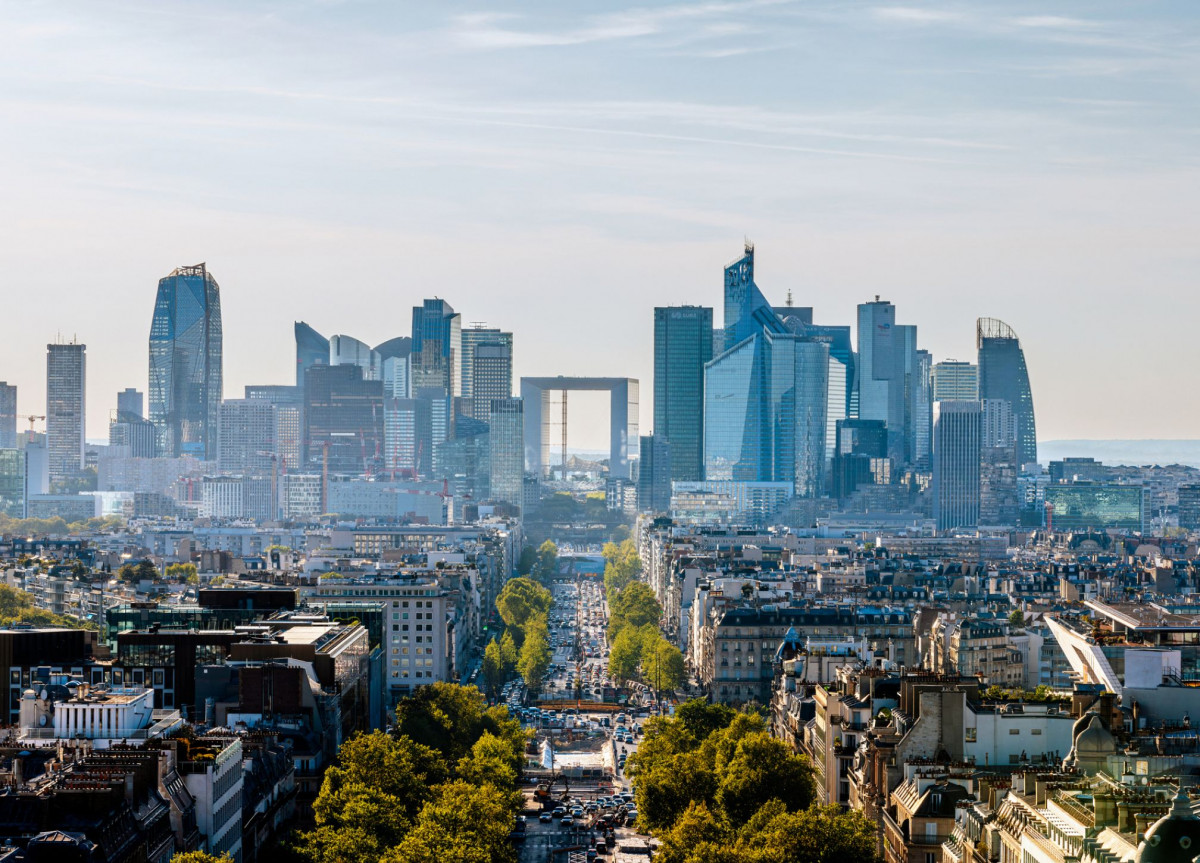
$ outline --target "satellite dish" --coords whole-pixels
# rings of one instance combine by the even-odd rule
[[[48,700],[48,689],[44,688],[40,690],[39,698],[43,700]]]
[[[48,717],[45,715],[41,715],[39,718],[39,722],[40,726],[45,727],[48,723]]]

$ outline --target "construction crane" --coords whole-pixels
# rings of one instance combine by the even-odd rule
[[[29,431],[34,432],[34,426],[36,421],[44,421],[48,418],[44,415],[18,415],[19,418],[29,420]]]

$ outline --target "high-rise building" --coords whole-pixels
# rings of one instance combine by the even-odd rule
[[[455,521],[475,519],[465,519],[465,510],[491,497],[490,436],[488,423],[475,420],[465,416],[460,416],[456,419],[454,436],[435,447],[433,457],[433,477],[443,479],[455,505]]]
[[[363,369],[363,379],[368,380],[383,380],[382,357],[368,345],[357,339],[343,335],[334,335],[329,338],[329,365],[356,365]]]
[[[980,506],[980,478],[982,418],[980,402],[954,401],[935,402],[933,413],[933,489],[934,510],[938,530],[943,531],[975,527],[979,524]]]
[[[512,398],[512,384],[513,364],[511,334],[502,334],[508,336],[508,343],[498,342],[479,342],[473,345],[470,358],[471,390],[469,394],[464,392],[463,400],[470,412],[469,416],[488,423],[492,400]],[[466,350],[466,334],[474,331],[464,331],[464,390],[468,370],[465,364]]]
[[[1020,498],[1018,489],[1019,467],[1016,446],[1016,423],[1009,402],[998,399],[988,399],[981,402],[982,427],[981,432],[980,502],[980,526],[1017,526],[1019,521]]]
[[[491,384],[494,389],[504,391],[490,396],[480,394],[484,400],[478,403],[478,412],[470,415],[486,423],[491,398],[510,398],[512,394],[512,361],[513,333],[477,324],[461,330],[460,387],[459,395],[468,400],[476,400],[475,383],[476,378],[475,359],[477,347],[482,345],[503,346],[507,351],[492,351],[490,355],[493,364],[502,357],[507,357],[508,373],[506,390],[503,381]],[[503,369],[492,368],[484,373],[484,377],[493,376]],[[472,411],[477,408],[472,404]]]
[[[384,414],[383,381],[363,379],[363,369],[357,365],[312,366],[305,373],[304,436],[304,461],[310,471],[320,471],[326,467],[330,473],[355,475],[373,472],[381,467],[384,438]]]
[[[746,243],[743,256],[726,267],[724,273],[724,350],[728,350],[749,337],[763,332],[779,334],[787,331],[773,308],[758,288],[754,280],[754,244]]]
[[[857,415],[856,386],[856,360],[852,342],[851,326],[819,325],[809,323],[795,328],[796,334],[825,341],[829,344],[830,359],[828,409],[826,439],[827,457],[832,459],[836,435],[837,421]],[[786,323],[791,318],[785,318]]]
[[[17,447],[17,387],[0,381],[0,449],[11,449]]]
[[[506,502],[517,507],[523,506],[525,457],[524,448],[524,404],[522,398],[494,398],[489,405],[490,495],[493,500]]]
[[[875,301],[858,305],[857,325],[858,339],[858,417],[865,419],[884,420],[887,424],[889,440],[888,453],[898,467],[912,464],[917,450],[915,405],[918,397],[913,377],[919,374],[915,326],[895,324],[895,306],[876,297]]]
[[[670,480],[697,481],[704,479],[704,366],[712,359],[713,333],[712,308],[697,306],[655,307],[654,316],[654,440],[670,444]]]
[[[1200,529],[1200,485],[1192,484],[1187,484],[1179,486],[1178,493],[1178,525],[1185,530],[1194,531]]]
[[[411,398],[386,398],[384,402],[384,470],[391,476],[410,478],[430,475],[433,454],[431,450],[423,448],[422,442],[431,438],[428,428],[430,423],[430,403],[426,400]]]
[[[446,301],[439,299],[428,299],[423,301],[423,306],[413,307],[412,326],[412,392],[416,393],[425,388],[443,388],[452,397],[461,396],[461,363],[462,341],[461,318]]]
[[[0,448],[0,514],[15,518],[23,518],[25,514],[26,456],[24,451],[14,448]]]
[[[264,399],[231,399],[223,402],[220,409],[219,442],[217,465],[221,473],[248,476],[270,476],[275,471],[277,418],[275,405]]]
[[[246,385],[245,398],[249,400],[263,400],[275,407],[275,449],[279,462],[278,466],[281,473],[299,468],[302,460],[303,420],[303,389],[295,386],[279,385]]]
[[[86,377],[86,345],[72,342],[63,344],[51,344],[47,346],[47,387],[46,434],[49,478],[51,483],[76,476],[85,467]]]
[[[909,380],[909,413],[912,429],[911,434],[912,448],[909,455],[913,467],[921,471],[929,471],[931,463],[932,443],[932,407],[933,403],[931,374],[932,366],[932,356],[927,350],[915,350],[915,362]],[[915,344],[916,330],[914,326],[910,331]]]
[[[641,511],[657,513],[668,513],[670,509],[672,485],[672,449],[670,443],[664,438],[657,435],[641,436],[637,491],[638,507]]]
[[[117,393],[117,408],[118,416],[124,415],[131,416],[141,419],[145,418],[143,393],[134,388],[127,388]]]
[[[933,365],[932,370],[933,400],[938,401],[979,401],[978,366],[969,362],[948,359]]]
[[[886,423],[881,420],[866,420],[853,418],[838,421],[836,429],[835,452],[832,465],[832,495],[836,498],[847,498],[860,486],[885,483],[890,479],[889,462],[887,455],[887,438]]]
[[[308,324],[303,322],[294,322],[294,331],[296,346],[296,384],[302,391],[305,383],[305,375],[308,369],[317,365],[327,365],[329,361],[330,349],[330,340],[323,336]]]
[[[1037,462],[1037,441],[1034,408],[1030,383],[1024,355],[1017,334],[1004,322],[989,318],[980,318],[977,323],[977,338],[980,399],[1001,399],[1009,402],[1016,420],[1018,461],[1022,467]]]
[[[149,342],[149,418],[158,427],[160,453],[168,458],[189,455],[208,460],[216,458],[218,418],[223,389],[222,327],[219,286],[202,262],[198,265],[178,268],[159,282]]]
[[[157,454],[157,430],[153,423],[132,413],[126,413],[118,410],[110,422],[109,431],[109,447],[120,447],[128,449],[128,456],[132,458],[154,458]]]

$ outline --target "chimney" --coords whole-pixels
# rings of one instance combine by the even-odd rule
[[[126,803],[130,805],[131,809],[134,805],[134,777],[133,773],[127,773],[124,778],[124,794]]]
[[[1105,826],[1112,825],[1116,819],[1116,810],[1115,799],[1112,794],[1104,792],[1097,792],[1094,796],[1094,815],[1096,826]]]
[[[1128,833],[1132,831],[1133,823],[1131,808],[1131,804],[1127,801],[1123,800],[1117,803],[1118,817],[1118,822],[1117,826],[1118,832],[1124,833]]]
[[[18,788],[24,784],[23,771],[23,759],[19,756],[13,759],[12,771],[13,781],[13,785]]]

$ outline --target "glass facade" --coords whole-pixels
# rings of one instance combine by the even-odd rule
[[[766,481],[772,479],[768,440],[766,432],[765,404],[766,400],[765,337],[759,333],[732,347],[705,366],[705,401],[704,434],[705,478],[711,480]]]
[[[306,463],[317,472],[327,463],[330,473],[358,475],[376,468],[384,448],[384,402],[382,381],[364,380],[362,368],[356,365],[316,366],[306,372],[304,410]]]
[[[938,530],[951,530],[961,528],[972,528],[978,525],[980,514],[980,479],[982,416],[979,401],[945,401],[934,404],[933,445],[933,493]]]
[[[637,492],[639,509],[646,512],[665,513],[670,510],[672,484],[671,480],[672,462],[672,454],[671,445],[664,439],[657,435],[641,436]]]
[[[446,301],[438,299],[426,299],[422,306],[414,307],[412,317],[412,392],[416,393],[425,388],[442,388],[451,396],[461,396],[461,364],[462,342],[461,318]]]
[[[70,343],[66,344],[52,344],[47,346],[47,386],[46,435],[49,481],[54,482],[77,475],[84,466],[85,457],[86,377],[86,345]]]
[[[166,457],[188,455],[207,460],[217,458],[219,410],[223,391],[222,364],[222,331],[219,286],[203,264],[176,269],[159,283],[149,342],[149,417],[158,429],[160,454]]]
[[[704,365],[712,359],[713,332],[711,308],[694,306],[655,308],[654,320],[654,436],[670,445],[671,480],[696,481],[704,478],[703,442],[704,394]]]
[[[724,273],[724,345],[727,350],[747,338],[760,332],[781,333],[785,331],[785,327],[774,310],[754,283],[754,246],[747,242],[743,256],[726,267]]]
[[[25,452],[14,448],[0,449],[0,513],[15,518],[24,518],[25,502]]]
[[[0,381],[0,448],[17,448],[17,387]]]
[[[977,323],[979,394],[980,399],[1001,399],[1009,402],[1016,422],[1017,434],[1017,453],[1020,466],[1037,462],[1036,423],[1030,382],[1023,352],[1016,334],[1008,325],[995,319],[981,318]]]
[[[296,385],[303,389],[306,371],[313,366],[328,364],[330,352],[330,341],[305,322],[295,322],[294,329],[296,348]]]
[[[1121,530],[1141,533],[1144,526],[1144,492],[1142,486],[1071,483],[1046,485],[1044,496],[1048,527],[1057,530]]]

